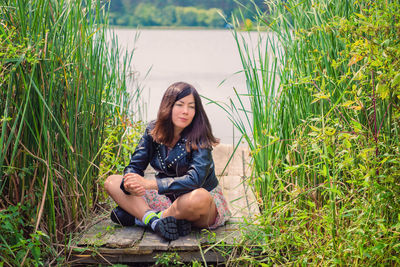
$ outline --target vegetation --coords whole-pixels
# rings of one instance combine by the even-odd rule
[[[251,148],[253,159],[253,174],[249,181],[255,189],[262,214],[255,226],[243,228],[243,248],[234,264],[268,264],[374,265],[399,265],[400,243],[400,141],[400,5],[398,1],[356,1],[308,1],[290,0],[286,1],[266,1],[270,14],[259,11],[259,26],[267,26],[275,35],[264,33],[265,38],[259,37],[257,49],[253,51],[236,31],[235,36],[246,76],[248,94],[240,95],[225,108]],[[250,112],[245,109],[245,101],[250,101]]]
[[[202,27],[221,28],[227,25],[224,16],[230,19],[232,15],[242,13],[247,19],[252,19],[254,15],[254,4],[258,5],[260,9],[264,10],[263,0],[258,0],[253,3],[247,1],[243,1],[239,5],[237,0],[225,0],[221,1],[209,0],[204,1],[182,0],[169,0],[165,1],[157,0],[150,1],[140,0],[112,0],[110,8],[110,24],[124,26],[151,26],[174,27]]]
[[[146,124],[140,120],[133,122],[125,116],[119,119],[119,123],[117,125],[110,119],[106,122],[104,132],[105,139],[101,148],[100,155],[101,161],[99,171],[99,182],[103,188],[105,178],[112,174],[119,173],[123,173],[124,168],[129,164],[130,158],[144,131]]]
[[[263,33],[254,52],[238,33],[234,32],[246,76],[248,93],[240,96],[225,107],[251,149],[253,160],[253,174],[248,180],[254,188],[262,214],[256,221],[242,228],[244,241],[228,251],[232,256],[227,265],[301,265],[309,264],[334,265],[399,265],[400,243],[400,134],[400,3],[391,0],[289,1],[269,0],[265,9],[256,9],[258,26],[270,29],[275,35]],[[122,63],[116,41],[106,42],[107,11],[100,1],[8,1],[2,0],[0,6],[0,111],[0,266],[29,266],[50,265],[63,260],[64,247],[70,243],[69,234],[79,228],[87,214],[99,208],[103,197],[100,181],[110,173],[121,170],[126,164],[116,159],[127,159],[144,127],[136,115],[127,113],[131,97],[126,90],[131,58],[127,53]],[[169,1],[152,2],[166,16],[168,6],[171,12],[210,12],[211,8],[221,8],[226,15],[229,1]],[[180,263],[179,254],[165,254],[156,259],[158,264]],[[118,7],[128,12],[134,11],[126,6],[151,8],[142,1],[125,1]],[[113,8],[114,19],[122,14]],[[244,107],[247,99],[250,103],[250,111]],[[242,20],[247,14],[237,12]],[[227,6],[213,6],[217,2]]]
[[[103,192],[98,179],[101,155],[116,153],[118,148],[102,146],[107,134],[106,129],[111,129],[115,125],[127,125],[128,108],[131,97],[126,91],[131,57],[127,53],[120,64],[121,53],[114,39],[106,42],[106,7],[99,1],[69,1],[40,0],[36,1],[1,1],[0,10],[1,23],[0,32],[0,130],[0,261],[7,266],[36,266],[50,263],[53,258],[62,259],[63,244],[67,245],[72,232],[82,226],[82,221],[89,213],[97,208]],[[123,131],[115,132],[121,141]]]

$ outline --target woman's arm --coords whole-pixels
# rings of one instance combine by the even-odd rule
[[[137,174],[143,177],[144,175],[144,171],[147,167],[153,154],[153,139],[149,133],[151,129],[152,125],[151,122],[147,127],[144,134],[140,140],[134,152],[131,157],[130,162],[124,169],[124,177],[121,182],[120,189],[126,194],[132,194],[136,195],[141,193],[142,189],[141,187],[135,187],[135,191],[132,187],[129,189],[125,186],[126,180],[126,175],[131,174]]]

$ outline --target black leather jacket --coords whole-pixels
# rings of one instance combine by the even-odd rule
[[[124,174],[129,173],[136,173],[144,177],[144,171],[147,167],[149,163],[157,173],[156,178],[159,194],[164,194],[174,199],[178,196],[198,188],[203,188],[210,191],[218,185],[218,181],[215,174],[214,163],[212,157],[211,149],[201,148],[187,152],[185,147],[187,139],[182,137],[170,151],[167,156],[167,146],[155,142],[149,133],[154,126],[154,122],[151,122],[147,127],[145,132],[131,157],[129,165],[124,170]],[[123,184],[121,184],[121,189],[123,188]]]

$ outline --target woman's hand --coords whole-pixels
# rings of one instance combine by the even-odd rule
[[[125,190],[132,194],[130,195],[137,196],[143,196],[145,194],[145,190],[143,186],[136,184],[131,183],[127,185],[124,182]]]
[[[136,196],[142,196],[145,194],[145,190],[152,189],[158,189],[156,181],[147,180],[138,174],[134,173],[128,173],[124,175],[124,186],[127,191]]]

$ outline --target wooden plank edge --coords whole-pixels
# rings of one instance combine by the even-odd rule
[[[192,262],[196,260],[200,262],[204,262],[204,260],[208,263],[222,263],[226,261],[226,259],[221,253],[211,250],[202,255],[202,252],[198,251],[154,251],[148,254],[119,254],[115,253],[111,255],[98,253],[99,254],[76,255],[72,255],[72,259],[68,263],[72,265],[91,264],[99,264],[132,263],[153,263],[157,261],[157,256],[166,253],[178,253],[180,262]]]

